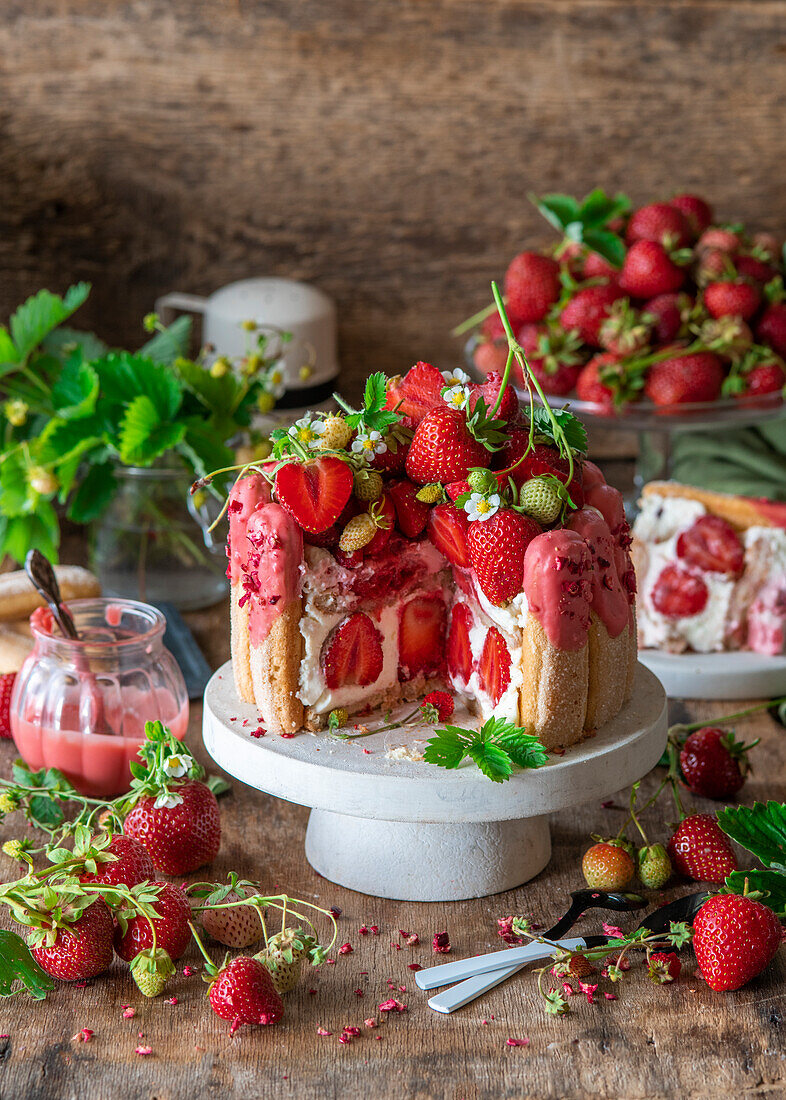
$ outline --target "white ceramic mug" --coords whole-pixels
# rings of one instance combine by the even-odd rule
[[[313,286],[291,279],[276,277],[255,277],[228,284],[207,297],[175,292],[163,296],[156,301],[155,309],[166,323],[175,311],[199,313],[203,318],[202,340],[215,348],[216,354],[236,358],[246,354],[247,334],[242,327],[242,321],[253,320],[262,327],[268,326],[292,334],[292,340],[283,346],[282,360],[284,365],[286,392],[277,402],[277,409],[314,408],[329,399],[336,385],[339,368],[337,357],[336,308],[332,299]],[[313,368],[307,379],[300,376],[304,365]]]

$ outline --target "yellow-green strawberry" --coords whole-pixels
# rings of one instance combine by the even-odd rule
[[[175,972],[175,967],[168,953],[162,949],[147,948],[141,951],[135,956],[130,965],[131,973],[136,984],[145,997],[152,998],[158,996],[165,988],[169,979]]]
[[[671,860],[662,844],[654,844],[641,848],[638,854],[639,876],[644,886],[653,889],[660,889],[668,882],[672,874]]]
[[[355,472],[354,479],[353,489],[355,497],[364,501],[373,501],[378,499],[382,491],[383,485],[382,476],[377,471],[365,468]]]
[[[344,528],[339,540],[339,549],[345,552],[351,552],[361,549],[370,543],[375,536],[377,528],[372,517],[366,512],[351,518]]]
[[[519,497],[519,506],[529,515],[545,526],[556,521],[562,511],[563,503],[563,498],[555,478],[547,476],[539,476],[530,479],[522,485]]]
[[[327,416],[324,422],[325,429],[319,438],[318,450],[341,450],[346,449],[353,435],[353,430],[340,415]]]
[[[280,995],[292,990],[298,982],[303,961],[309,949],[313,946],[315,941],[299,928],[287,928],[282,932],[269,938],[266,948],[255,956],[269,971],[274,987]]]

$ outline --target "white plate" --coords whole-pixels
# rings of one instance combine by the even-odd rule
[[[750,652],[729,652],[702,654],[690,653],[675,654],[652,650],[639,650],[639,660],[659,678],[670,698],[721,700],[741,700],[778,697],[786,694],[786,655],[772,657]]]

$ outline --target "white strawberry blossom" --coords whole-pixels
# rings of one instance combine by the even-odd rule
[[[173,755],[164,761],[163,768],[169,777],[174,778],[180,778],[187,774],[188,768],[188,763],[185,757],[178,755]]]
[[[443,392],[443,399],[449,407],[456,409],[463,409],[467,404],[470,394],[470,388],[466,385],[454,385]]]
[[[289,428],[288,433],[306,448],[313,449],[318,445],[320,436],[324,433],[325,429],[324,423],[318,420],[312,419],[311,414],[306,415]]]
[[[358,432],[351,445],[351,450],[355,453],[360,454],[364,457],[370,460],[375,455],[381,455],[387,451],[387,445],[382,438],[381,433],[375,429],[369,432]]]
[[[279,366],[275,366],[270,369],[265,378],[264,386],[266,391],[276,398],[280,398],[285,393],[285,381],[283,369]]]
[[[456,370],[442,372],[442,376],[445,381],[446,385],[452,387],[467,384],[470,380],[469,375],[461,369],[454,369]]]
[[[170,792],[166,792],[159,795],[156,799],[154,804],[154,808],[174,808],[183,802],[182,796],[178,794]]]
[[[473,493],[464,505],[464,509],[470,521],[484,521],[492,517],[498,510],[501,504],[501,497],[497,494],[493,494],[489,496],[485,496],[480,493]]]

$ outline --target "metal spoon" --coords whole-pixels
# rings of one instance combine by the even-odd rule
[[[66,637],[75,640],[80,639],[72,617],[63,603],[57,579],[52,565],[46,557],[37,549],[31,549],[27,554],[25,561],[25,570],[32,583],[49,607],[61,633]]]

